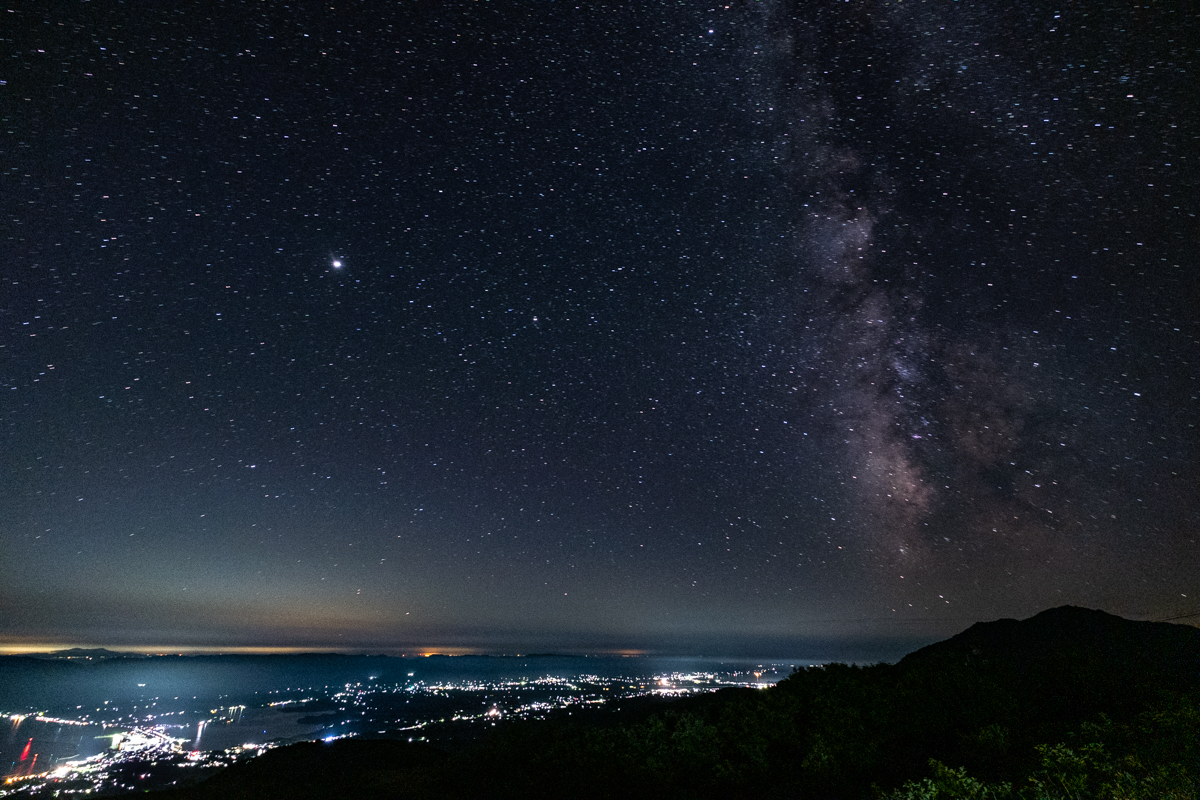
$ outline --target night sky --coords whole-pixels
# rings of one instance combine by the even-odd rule
[[[706,655],[868,653],[948,636],[975,622],[1073,603],[1141,619],[1195,620],[1200,607],[1200,54],[1200,11],[1181,3],[791,2],[333,2],[17,4],[1,10],[0,650],[97,644],[117,648],[327,648],[389,652],[647,651]]]

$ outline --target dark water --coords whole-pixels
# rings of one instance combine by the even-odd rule
[[[104,751],[111,743],[112,739],[103,735],[118,732],[117,729],[94,725],[77,725],[39,720],[32,717],[19,718],[5,718],[0,721],[0,772],[4,776],[28,774],[47,771],[60,762],[92,756]]]
[[[320,725],[300,723],[302,715],[280,711],[272,708],[248,708],[233,722],[220,718],[202,721],[168,732],[173,736],[186,739],[184,747],[189,750],[220,750],[244,744],[264,744],[271,741],[313,738],[321,729]]]

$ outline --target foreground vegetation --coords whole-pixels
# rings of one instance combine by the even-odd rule
[[[898,664],[867,667],[836,665],[800,671],[767,691],[731,690],[669,703],[645,701],[612,710],[502,728],[475,747],[451,755],[423,745],[383,740],[294,745],[232,768],[201,785],[163,795],[169,798],[845,798],[1022,800],[1196,798],[1200,789],[1200,629],[1129,621],[1081,609],[1056,609],[1024,622],[989,623],[907,657]]]

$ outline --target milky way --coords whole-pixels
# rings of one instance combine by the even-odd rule
[[[852,481],[865,532],[885,570],[918,571],[925,563],[970,575],[972,584],[1017,582],[1039,563],[1053,564],[1052,592],[1062,592],[1097,549],[1122,549],[1122,539],[1162,536],[1171,542],[1193,512],[1177,458],[1192,421],[1161,416],[1183,385],[1144,364],[1173,356],[1128,346],[1129,326],[1156,327],[1165,342],[1185,346],[1168,285],[1190,281],[1179,229],[1192,214],[1176,203],[1182,184],[1135,185],[1136,178],[1195,152],[1166,110],[1174,78],[1193,66],[1167,31],[1171,16],[1024,9],[999,13],[970,4],[939,8],[883,3],[854,9],[775,7],[767,14],[765,44],[793,185],[807,212],[796,228],[794,257],[805,287],[816,294],[809,323],[824,343],[820,359],[830,425],[845,434],[841,476]],[[1162,520],[1133,535],[1112,508],[1144,525],[1150,488],[1164,492]],[[1143,53],[1116,34],[1135,21],[1142,35],[1153,32]],[[1133,591],[1114,563],[1105,600]],[[1118,319],[1136,303],[1153,319]],[[1159,566],[1169,575],[1175,554],[1167,544]],[[1145,205],[1159,206],[1167,219],[1142,217]],[[1121,221],[1125,230],[1106,229],[1096,217]],[[1148,394],[1151,382],[1162,404],[1138,400]],[[1013,592],[1045,592],[1040,581]]]

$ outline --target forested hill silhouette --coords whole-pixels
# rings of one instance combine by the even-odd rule
[[[1072,606],[1063,606],[1044,611],[1026,620],[1005,619],[977,623],[954,637],[922,648],[904,657],[898,664],[902,669],[932,669],[955,662],[994,672],[1008,672],[1027,678],[1065,671],[1075,673],[1081,671],[1112,676],[1136,675],[1138,680],[1172,680],[1195,685],[1200,679],[1200,629],[1184,625],[1128,620],[1102,611]]]
[[[729,690],[655,706],[638,705],[498,728],[473,748],[436,758],[426,750],[407,754],[405,742],[384,748],[353,740],[339,744],[338,759],[357,766],[334,781],[289,778],[294,760],[283,750],[232,768],[205,784],[167,794],[171,798],[404,798],[814,798],[850,800],[960,798],[1003,800],[1056,800],[1060,798],[1189,799],[1200,797],[1200,630],[1181,625],[1131,621],[1088,609],[1063,606],[1028,619],[981,623],[950,639],[916,651],[895,664],[858,667],[836,664],[800,670],[769,690]]]
[[[1063,605],[1022,621],[1008,619],[979,623],[948,640],[930,645],[904,657],[897,665],[898,670],[948,675],[967,670],[975,679],[988,681],[994,692],[1001,692],[1041,706],[1040,716],[1049,721],[1103,711],[1109,715],[1131,713],[1153,700],[1165,686],[1181,692],[1200,687],[1200,628],[1167,623],[1132,621],[1101,611]]]

